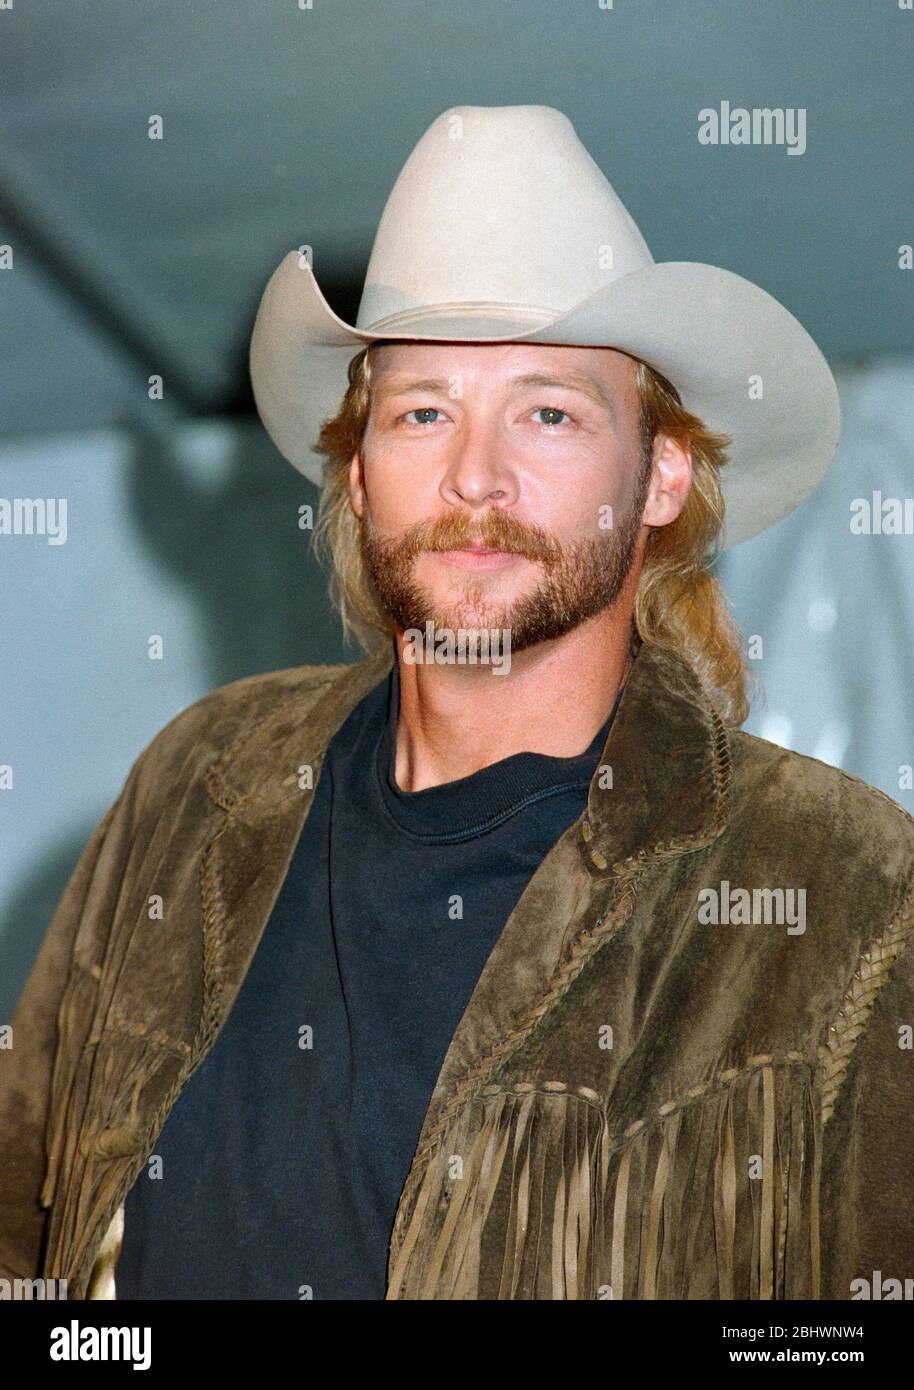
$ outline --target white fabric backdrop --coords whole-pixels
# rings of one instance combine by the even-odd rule
[[[914,534],[852,534],[851,501],[880,492],[884,498],[914,498],[914,359],[895,358],[836,369],[843,417],[842,439],[834,465],[819,489],[786,521],[721,556],[719,573],[744,633],[762,635],[764,657],[750,665],[764,685],[764,703],[756,704],[745,729],[840,767],[878,787],[914,813],[914,793],[899,785],[899,768],[914,763]]]

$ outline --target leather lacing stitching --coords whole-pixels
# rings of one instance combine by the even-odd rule
[[[822,1071],[822,1120],[824,1125],[833,1113],[841,1086],[846,1076],[855,1046],[867,1027],[878,994],[889,977],[892,967],[907,945],[907,941],[914,928],[914,891],[909,891],[903,899],[901,907],[883,933],[863,952],[833,1021],[819,1050],[819,1058]]]
[[[816,1065],[803,1051],[789,1050],[781,1054],[758,1054],[748,1059],[742,1067],[731,1067],[717,1073],[706,1082],[692,1087],[655,1108],[651,1113],[629,1124],[609,1139],[613,1150],[643,1133],[648,1128],[697,1101],[718,1093],[735,1083],[745,1079],[761,1068],[804,1064],[812,1075]],[[468,1098],[467,1105],[481,1098],[504,1094],[567,1094],[583,1101],[606,1119],[608,1106],[606,1100],[595,1089],[582,1085],[572,1085],[559,1081],[538,1082],[519,1082],[508,1085],[492,1083],[483,1087],[475,1096]]]
[[[141,1039],[153,1046],[172,1052],[179,1056],[190,1055],[191,1050],[188,1044],[174,1039],[163,1033],[149,1031],[142,1025],[123,1018],[115,1018],[106,1023],[103,1028],[92,1034],[86,1040],[86,1047],[97,1045],[113,1033],[137,1039]]]

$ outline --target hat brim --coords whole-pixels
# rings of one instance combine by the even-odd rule
[[[720,479],[726,508],[721,544],[726,549],[768,528],[797,508],[822,480],[835,454],[842,426],[837,385],[824,357],[806,330],[778,301],[747,279],[718,267],[692,262],[659,262],[619,278],[559,317],[507,309],[494,314],[490,306],[464,306],[459,313],[422,307],[364,331],[343,322],[328,305],[309,266],[294,250],[284,258],[268,283],[257,314],[250,347],[250,372],[257,408],[268,433],[284,457],[315,484],[321,486],[323,459],[313,451],[323,420],[335,414],[347,388],[349,361],[367,343],[380,340],[561,343],[566,345],[610,347],[647,362],[675,386],[686,409],[732,440]]]

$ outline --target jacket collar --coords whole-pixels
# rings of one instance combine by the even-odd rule
[[[720,834],[729,817],[730,745],[725,726],[693,669],[677,654],[654,645],[641,644],[604,747],[601,763],[591,785],[581,834],[592,866],[599,872],[650,855],[700,848]]]
[[[697,848],[721,832],[728,816],[729,770],[728,741],[725,728],[693,669],[677,654],[651,644],[640,645],[588,794],[587,811],[582,823],[581,849],[589,871],[600,872],[661,847]],[[276,708],[220,759],[206,781],[212,798],[226,809],[239,802],[261,807],[287,808],[294,821],[296,808],[306,812],[310,797],[299,790],[299,767],[310,764],[315,778],[328,743],[361,699],[390,673],[394,643],[352,666],[317,668],[327,671],[326,682],[315,703],[301,696]]]

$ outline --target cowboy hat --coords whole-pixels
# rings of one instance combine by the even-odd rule
[[[250,373],[259,415],[280,452],[312,482],[321,485],[322,457],[312,451],[323,419],[336,413],[347,387],[349,360],[368,343],[381,340],[515,342],[610,347],[645,361],[675,385],[684,405],[710,428],[730,435],[729,460],[720,477],[727,511],[720,543],[729,547],[765,529],[794,510],[821,481],[835,453],[841,428],[837,385],[823,356],[803,327],[779,302],[750,281],[722,268],[695,262],[655,262],[637,226],[563,113],[548,106],[462,107],[449,108],[432,123],[405,162],[387,201],[373,245],[355,327],[336,316],[317,285],[308,249],[288,252],[263,292],[250,343]]]

